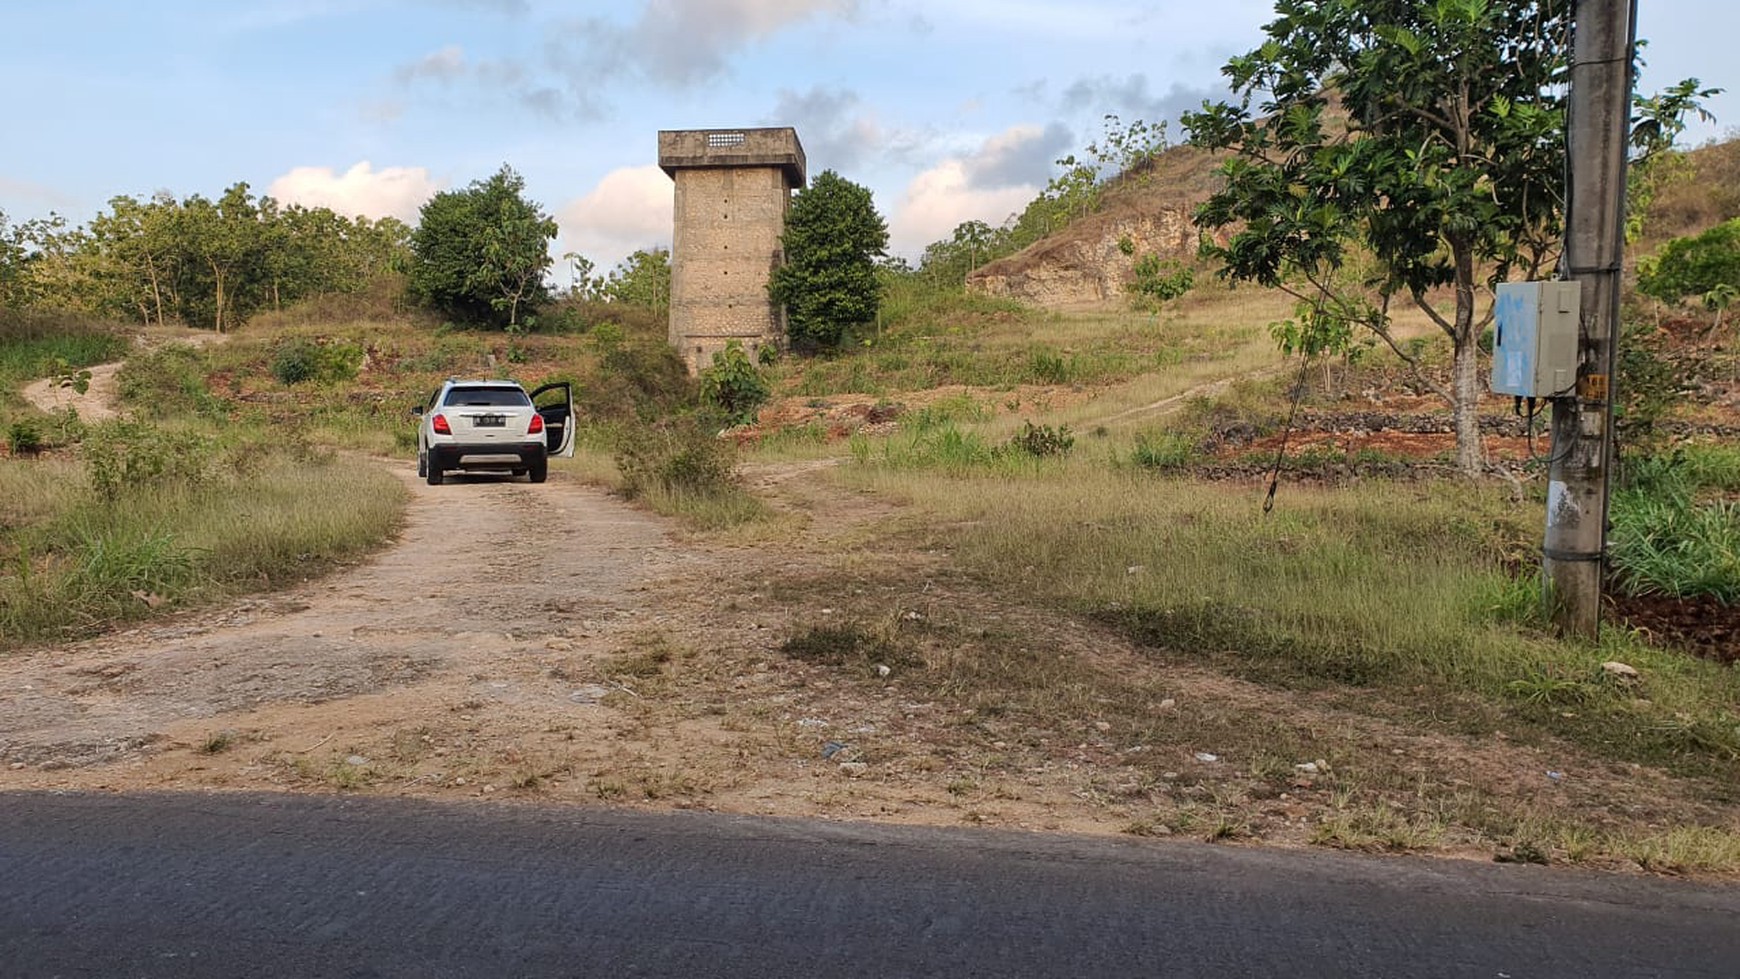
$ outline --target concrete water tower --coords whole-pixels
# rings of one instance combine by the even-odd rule
[[[784,262],[780,240],[791,195],[806,184],[806,160],[794,128],[659,131],[659,165],[675,182],[669,337],[693,373],[710,365],[714,354],[735,338],[753,355],[766,345],[781,346],[785,337],[784,310],[769,301],[767,288],[772,270]]]

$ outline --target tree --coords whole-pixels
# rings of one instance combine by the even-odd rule
[[[888,238],[887,225],[875,209],[870,190],[826,170],[794,196],[781,240],[787,262],[773,270],[768,291],[774,303],[783,304],[787,311],[789,336],[800,347],[836,346],[848,328],[875,320],[880,304],[880,286],[876,274],[876,260],[885,254]]]
[[[4,211],[0,211],[0,308],[15,308],[22,305],[22,289],[21,285],[24,251],[21,238],[10,224]]]
[[[549,299],[543,279],[552,262],[547,243],[557,235],[557,224],[535,203],[524,198],[524,179],[505,163],[493,177],[471,183],[465,190],[440,192],[421,208],[419,225],[412,233],[408,290],[419,302],[463,322],[518,327],[522,309],[534,309]]]
[[[1240,102],[1211,104],[1183,119],[1193,145],[1235,154],[1221,169],[1227,183],[1195,215],[1200,229],[1230,233],[1223,245],[1206,238],[1205,254],[1222,262],[1222,276],[1284,289],[1299,299],[1299,319],[1310,328],[1349,334],[1355,325],[1370,331],[1418,371],[1419,362],[1390,332],[1389,304],[1396,294],[1407,296],[1449,337],[1454,352],[1449,386],[1421,378],[1452,405],[1460,469],[1476,472],[1483,463],[1477,412],[1482,390],[1476,341],[1492,314],[1477,315],[1477,291],[1520,271],[1531,278],[1544,268],[1560,240],[1564,161],[1562,97],[1570,0],[1491,3],[1486,0],[1279,0],[1266,43],[1223,68]],[[1337,281],[1337,273],[1352,250],[1364,248],[1376,259],[1375,275],[1363,282]],[[1442,311],[1430,294],[1446,286],[1452,290],[1451,308]]]
[[[597,292],[607,301],[639,306],[660,312],[668,308],[672,274],[669,251],[661,247],[636,251],[620,262],[605,278]]]

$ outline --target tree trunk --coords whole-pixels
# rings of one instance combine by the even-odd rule
[[[1475,329],[1475,264],[1472,249],[1465,244],[1452,241],[1452,250],[1455,269],[1455,311],[1453,325],[1453,374],[1452,381],[1453,415],[1456,438],[1456,465],[1466,475],[1478,475],[1484,470],[1485,458],[1479,427],[1479,409],[1483,391],[1479,372],[1478,339]]]

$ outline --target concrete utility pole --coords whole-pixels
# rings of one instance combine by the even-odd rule
[[[1582,284],[1581,365],[1575,396],[1554,399],[1551,424],[1552,453],[1543,555],[1543,572],[1551,617],[1560,634],[1593,638],[1598,634],[1602,578],[1606,548],[1614,386],[1624,237],[1627,152],[1633,89],[1636,0],[1575,0],[1568,134],[1569,178],[1564,262],[1570,277]]]

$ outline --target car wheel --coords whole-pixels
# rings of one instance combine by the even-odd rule
[[[428,461],[427,453],[420,448],[417,457],[417,476],[424,479],[427,475]]]
[[[426,464],[426,478],[428,485],[435,486],[441,485],[443,481],[443,472],[438,463],[438,461],[431,453]]]
[[[530,465],[527,471],[531,483],[542,483],[546,481],[548,469],[547,462],[541,460]]]

